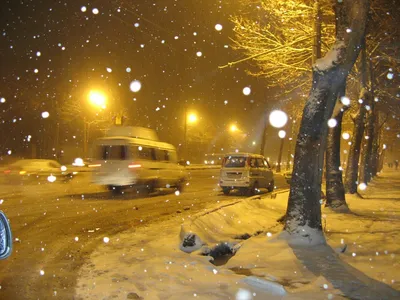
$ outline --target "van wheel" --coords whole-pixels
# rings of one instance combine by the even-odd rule
[[[222,190],[224,194],[225,195],[229,195],[231,189],[228,187],[223,187]]]
[[[259,186],[258,182],[255,182],[251,188],[249,190],[249,194],[250,196],[255,195],[259,193]]]
[[[272,180],[267,188],[268,192],[273,192],[274,188],[274,180]]]
[[[156,182],[155,180],[151,180],[153,181],[149,181],[146,185],[146,190],[148,194],[150,194],[154,192],[155,192]]]

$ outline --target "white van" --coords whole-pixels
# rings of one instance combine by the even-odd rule
[[[262,155],[247,153],[227,153],[222,162],[220,173],[220,179],[219,184],[224,194],[228,195],[231,190],[238,189],[243,194],[249,193],[254,194],[258,192],[260,188],[266,188],[270,192],[272,192],[274,188],[274,179],[272,170],[267,160]]]
[[[95,184],[103,185],[107,186],[109,190],[118,193],[125,187],[146,187],[149,192],[153,192],[155,188],[171,187],[181,191],[185,184],[187,174],[185,168],[178,165],[176,149],[173,145],[159,141],[155,132],[146,128],[136,127],[115,127],[110,130],[106,137],[97,139],[94,145],[94,162],[88,167],[93,167],[92,180]]]

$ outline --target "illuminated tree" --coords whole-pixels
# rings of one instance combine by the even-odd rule
[[[335,42],[330,51],[321,59],[317,61],[313,68],[313,74],[312,87],[306,104],[303,113],[300,130],[296,144],[293,172],[284,230],[287,237],[293,241],[304,240],[313,245],[322,241],[321,209],[320,207],[322,174],[328,127],[327,122],[332,115],[338,97],[345,86],[347,77],[353,67],[360,51],[365,34],[369,4],[369,0],[344,0],[334,4],[336,19],[336,37]]]
[[[256,67],[248,71],[249,74],[265,78],[268,86],[278,86],[283,87],[286,93],[309,84],[311,76],[310,68],[313,58],[313,48],[320,46],[322,53],[326,53],[334,35],[333,14],[329,1],[294,0],[286,1],[277,1],[267,0],[265,1],[242,1],[249,11],[253,6],[252,17],[248,17],[243,13],[232,17],[235,35],[233,39],[233,48],[243,53],[244,58],[221,67],[222,68],[246,61],[250,61]],[[321,31],[321,38],[314,43],[316,32],[314,26],[317,13],[315,2],[319,4],[322,15],[318,16],[318,21],[325,21]],[[253,17],[258,14],[258,19]]]

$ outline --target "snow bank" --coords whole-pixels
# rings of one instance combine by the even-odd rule
[[[280,236],[282,226],[275,220],[285,212],[288,193],[279,195],[274,199],[267,197],[233,201],[228,205],[221,205],[210,208],[207,212],[190,216],[190,211],[179,216],[185,219],[182,228],[179,220],[172,219],[161,224],[155,224],[111,237],[110,241],[97,249],[81,270],[76,289],[76,299],[177,299],[273,299],[399,299],[400,279],[399,263],[400,209],[397,199],[387,199],[371,198],[383,189],[390,193],[394,186],[400,187],[400,175],[396,186],[388,179],[383,178],[369,185],[368,199],[362,199],[355,195],[347,195],[347,200],[352,213],[338,214],[324,208],[322,217],[327,244],[321,244],[310,248],[294,245]],[[216,266],[211,263],[212,257],[199,255],[199,251],[188,253],[181,251],[179,245],[184,237],[191,233],[197,234],[192,239],[195,245],[211,247],[221,241],[240,243],[241,247],[224,265]],[[244,241],[234,238],[245,233],[251,234],[262,229],[266,231]]]
[[[245,199],[235,201],[229,204],[221,206],[216,209],[194,215],[183,223],[181,227],[180,240],[180,248],[184,251],[189,253],[198,250],[203,246],[213,247],[218,243],[222,241],[231,243],[234,245],[240,241],[240,236],[250,236],[264,230],[278,231],[277,227],[276,220],[281,217],[286,208],[288,195],[287,193],[276,194],[276,198],[270,199],[271,195],[264,198],[257,196]],[[188,245],[185,248],[184,244]]]

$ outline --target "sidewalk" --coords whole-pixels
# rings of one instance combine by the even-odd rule
[[[399,299],[400,279],[399,265],[400,211],[400,173],[387,170],[372,182],[365,191],[359,191],[363,198],[356,195],[347,195],[347,201],[352,213],[348,214],[337,214],[328,209],[322,208],[323,223],[327,244],[311,248],[298,248],[289,246],[279,235],[283,226],[275,221],[285,213],[288,193],[279,194],[273,198],[269,195],[239,200],[223,205],[217,205],[202,213],[194,215],[181,215],[182,219],[175,219],[111,237],[109,241],[92,253],[90,260],[81,270],[76,289],[76,298],[82,299],[284,299]],[[225,256],[211,264],[211,256],[203,256],[199,253],[223,248],[237,251],[235,257]],[[182,252],[182,237],[189,232],[196,233],[194,252],[190,253]],[[215,248],[217,244],[225,246]]]

